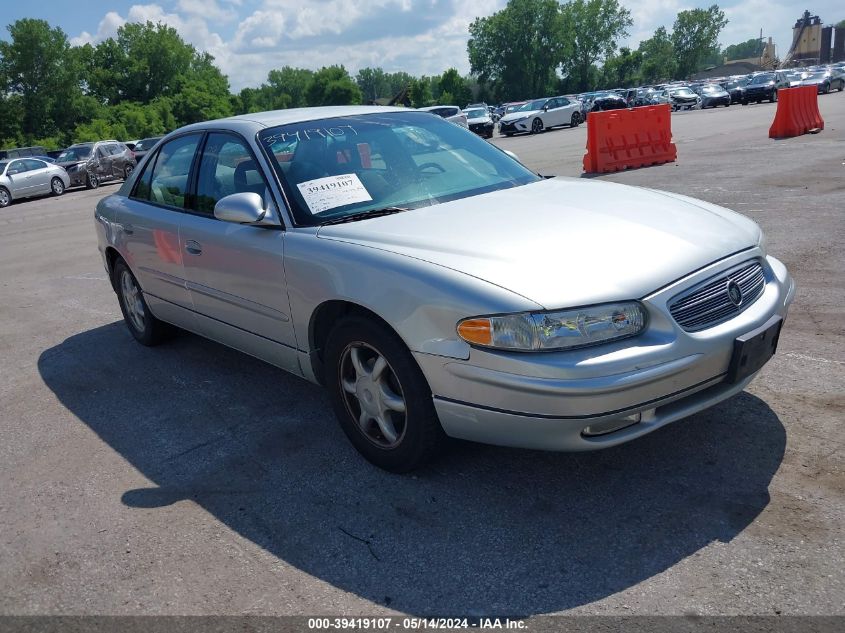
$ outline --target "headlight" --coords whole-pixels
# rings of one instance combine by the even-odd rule
[[[546,351],[578,348],[637,335],[644,329],[646,321],[645,309],[635,301],[591,306],[569,310],[467,318],[457,324],[458,335],[468,343],[497,349],[525,351]]]

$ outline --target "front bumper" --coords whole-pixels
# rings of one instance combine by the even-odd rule
[[[508,134],[528,132],[530,131],[530,118],[519,120],[517,121],[499,122],[499,130],[500,134]]]
[[[494,124],[491,122],[487,123],[469,124],[469,129],[478,135],[486,137],[492,136],[494,128]]]
[[[682,330],[669,316],[667,302],[681,292],[726,269],[761,255],[753,250],[731,256],[641,299],[649,314],[648,328],[635,338],[581,350],[534,354],[522,354],[473,349],[467,362],[419,353],[415,355],[433,391],[435,406],[445,433],[453,437],[498,445],[551,450],[587,450],[611,446],[639,437],[671,422],[698,412],[738,393],[753,379],[753,375],[733,385],[726,381],[735,339],[757,328],[776,315],[785,318],[796,288],[784,265],[771,256],[762,260],[767,286],[758,300],[735,318],[705,330],[690,333]],[[627,424],[631,425],[603,435],[585,436],[584,429]]]

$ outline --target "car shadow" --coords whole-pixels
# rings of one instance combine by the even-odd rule
[[[157,349],[137,346],[120,321],[75,335],[41,354],[37,365],[44,381],[65,407],[153,483],[150,487],[125,491],[121,498],[128,510],[158,508],[189,498],[227,526],[285,562],[336,587],[373,602],[414,615],[533,615],[560,611],[606,598],[664,571],[713,542],[728,542],[742,532],[769,503],[768,486],[783,457],[786,430],[766,403],[746,392],[708,411],[620,447],[592,453],[564,454],[515,450],[455,442],[440,461],[412,475],[398,476],[380,471],[358,457],[336,424],[323,390],[247,356],[185,333]]]

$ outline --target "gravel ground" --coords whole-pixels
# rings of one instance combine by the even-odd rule
[[[552,454],[455,443],[441,461],[411,476],[389,476],[360,459],[340,432],[323,390],[243,355],[188,334],[153,350],[136,345],[125,329],[97,253],[92,214],[96,201],[116,186],[14,204],[0,213],[0,614],[475,614],[541,615],[546,614],[845,614],[845,476],[843,470],[845,383],[842,308],[845,303],[845,93],[819,98],[827,126],[821,134],[776,142],[766,136],[775,107],[762,105],[672,115],[679,160],[672,164],[602,176],[606,180],[681,192],[738,210],[757,220],[768,234],[769,251],[786,262],[799,288],[776,355],[744,394],[622,447],[589,454]],[[587,130],[583,127],[493,141],[543,173],[579,176]],[[627,255],[636,263],[636,244]]]

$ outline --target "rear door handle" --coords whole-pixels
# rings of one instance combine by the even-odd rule
[[[185,249],[189,254],[196,255],[200,255],[202,252],[202,248],[200,244],[194,240],[188,240],[185,244]]]

